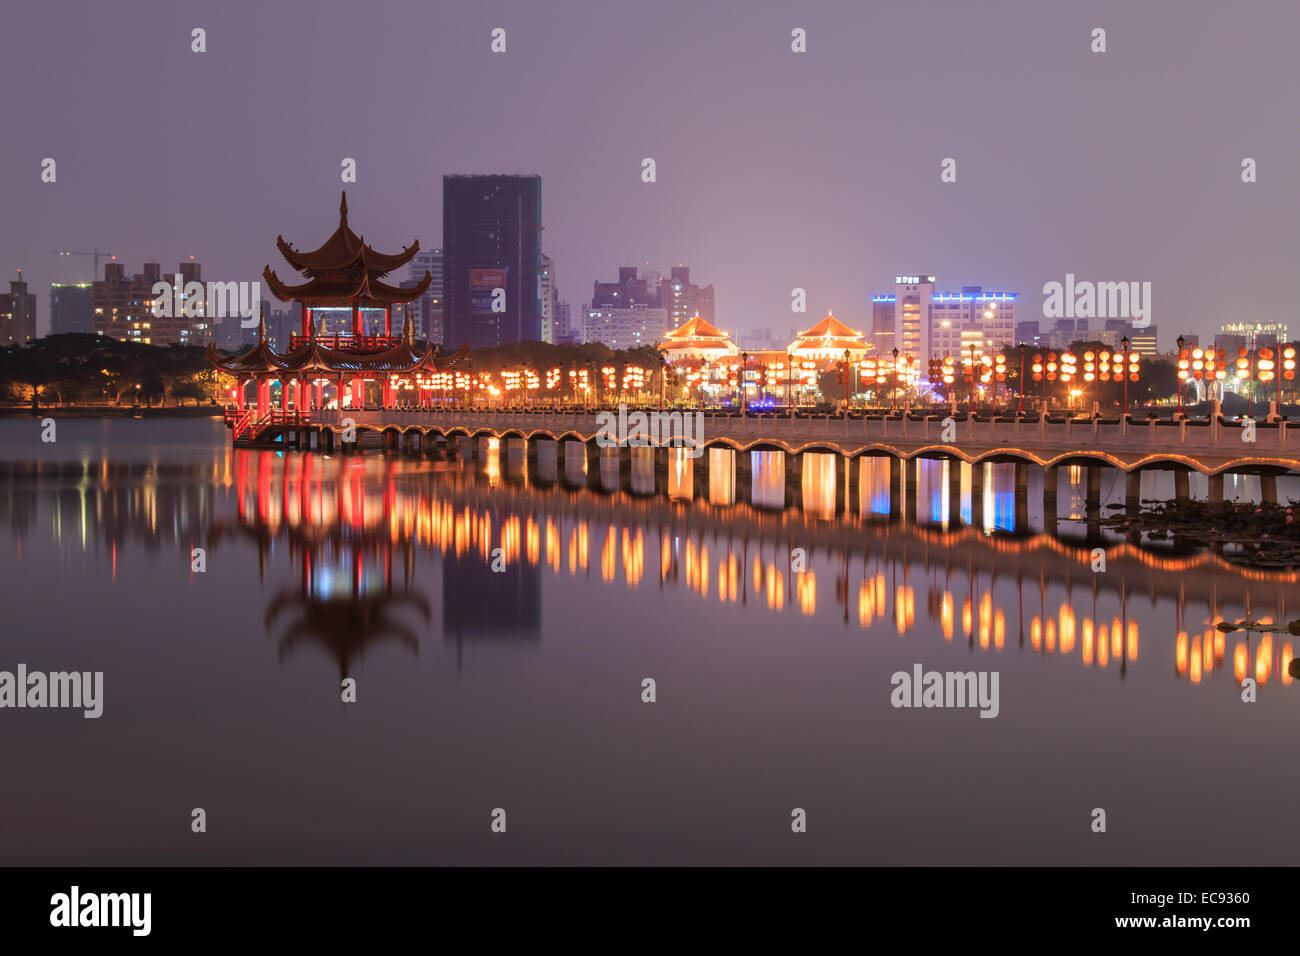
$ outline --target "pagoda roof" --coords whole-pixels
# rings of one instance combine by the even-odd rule
[[[732,353],[739,351],[727,334],[697,315],[666,334],[664,339],[658,343],[659,350],[678,352],[692,350],[721,350]]]
[[[381,253],[366,244],[363,237],[357,235],[348,225],[346,191],[343,191],[340,207],[340,223],[334,233],[318,248],[312,251],[295,250],[282,236],[277,236],[277,246],[283,256],[296,271],[309,274],[359,268],[374,276],[382,276],[410,262],[420,248],[418,239],[395,255]]]
[[[864,333],[858,330],[851,329],[831,314],[829,314],[824,319],[809,329],[798,334],[797,339],[861,339]]]
[[[269,266],[264,268],[263,277],[273,294],[281,301],[298,301],[310,307],[350,307],[354,305],[363,308],[385,307],[394,303],[408,303],[420,298],[429,288],[432,278],[429,272],[414,286],[403,288],[390,285],[365,270],[358,272],[333,272],[312,276],[308,282],[297,285],[286,285]]]
[[[469,350],[465,344],[451,356],[439,356],[432,345],[420,348],[409,338],[388,351],[369,353],[359,353],[324,346],[313,340],[287,353],[276,353],[264,339],[243,355],[227,359],[213,346],[208,346],[207,358],[218,370],[231,374],[282,372],[294,373],[331,372],[387,374],[408,374],[420,371],[444,371],[459,367],[468,360]]]
[[[392,611],[404,605],[416,608],[427,623],[430,613],[428,602],[421,596],[413,593],[369,595],[350,594],[332,598],[299,594],[287,589],[276,595],[263,615],[268,629],[283,612],[292,608],[299,614],[278,641],[278,656],[282,662],[298,646],[310,643],[319,645],[338,663],[340,675],[345,678],[350,674],[354,657],[364,656],[366,648],[384,639],[394,639],[418,655],[419,641],[415,631],[392,615]]]
[[[691,319],[682,325],[666,333],[665,340],[670,341],[690,339],[704,339],[709,338],[723,340],[728,339],[728,334],[718,329],[697,314]]]

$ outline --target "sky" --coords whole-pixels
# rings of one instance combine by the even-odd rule
[[[560,295],[576,309],[622,265],[690,265],[694,282],[715,285],[717,324],[729,331],[806,328],[830,310],[856,328],[870,329],[871,294],[891,291],[895,274],[935,274],[940,291],[971,285],[1019,293],[1017,319],[1041,319],[1047,281],[1151,281],[1153,321],[1166,348],[1180,331],[1211,334],[1225,321],[1283,321],[1300,334],[1290,280],[1300,227],[1300,127],[1290,114],[1300,83],[1293,59],[1300,7],[1294,0],[1093,2],[910,0],[906,2],[454,2],[71,2],[8,3],[0,81],[5,149],[0,150],[0,262],[7,282],[19,266],[38,295],[38,334],[48,330],[48,283],[89,279],[90,257],[53,257],[52,249],[110,250],[134,273],[148,260],[169,268],[193,254],[209,280],[257,280],[265,264],[292,278],[274,246],[277,233],[302,250],[317,247],[336,226],[342,158],[357,160],[357,183],[347,184],[351,226],[381,251],[440,246],[444,173],[516,173],[542,176],[543,250],[555,259]],[[791,313],[791,289],[807,290],[807,315]],[[956,159],[957,182],[940,182],[940,162]],[[793,28],[807,30],[807,53],[791,52]],[[56,159],[57,182],[40,182],[43,158]],[[493,28],[506,29],[506,53],[490,52]],[[207,52],[191,52],[192,28],[205,29]],[[1243,158],[1256,160],[1258,182],[1242,183]],[[655,158],[657,182],[641,182],[643,158]],[[1093,29],[1106,30],[1106,53],[1091,52]]]

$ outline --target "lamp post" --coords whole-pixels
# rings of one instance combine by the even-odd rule
[[[746,373],[749,356],[747,352],[742,352],[741,356],[742,360],[741,367],[739,371],[738,382],[740,397],[740,410],[743,415],[746,410],[747,401],[746,382]]]
[[[1019,395],[1018,408],[1018,417],[1022,417],[1024,410],[1023,406],[1024,402],[1024,367],[1026,348],[1026,343],[1020,343],[1019,348],[1020,356],[1019,371],[1017,383],[1017,387]]]
[[[1177,403],[1178,417],[1181,419],[1183,415],[1183,379],[1180,373],[1178,380]],[[1176,344],[1180,361],[1186,344],[1185,338],[1181,335],[1176,340]],[[1179,370],[1181,373],[1181,366]]]
[[[970,384],[970,391],[969,414],[973,417],[975,411],[976,391],[976,380],[977,376],[975,346],[972,342],[969,348],[970,356],[969,370],[971,386]]]
[[[787,380],[786,403],[788,407],[788,413],[791,418],[794,414],[794,405],[792,385],[793,371],[793,353],[787,351],[787,360],[786,364],[787,370]]]
[[[891,410],[891,414],[896,410],[896,406],[898,383],[898,364],[899,350],[896,346],[892,351],[893,362],[892,369]]]
[[[1122,356],[1123,360],[1121,369],[1123,376],[1123,414],[1126,419],[1129,413],[1128,392],[1129,360],[1129,349],[1130,341],[1127,336],[1121,338]]]

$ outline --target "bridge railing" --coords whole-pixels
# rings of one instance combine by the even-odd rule
[[[1182,453],[1211,450],[1227,453],[1258,453],[1294,449],[1287,422],[1242,422],[1217,419],[1202,422],[1118,419],[997,419],[893,416],[837,417],[744,416],[710,412],[685,412],[702,416],[703,440],[728,439],[746,444],[762,440],[787,443],[972,445],[984,448],[1002,447],[1059,452],[1063,446],[1121,452]],[[426,428],[504,431],[573,433],[587,439],[595,436],[602,421],[595,412],[463,410],[342,410],[317,411],[313,418],[320,423],[340,428],[345,418],[367,428]]]

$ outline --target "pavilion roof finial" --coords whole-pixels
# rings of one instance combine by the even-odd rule
[[[346,223],[348,213],[346,195],[346,190],[343,190],[340,207],[340,214],[341,222]]]
[[[259,317],[259,321],[257,329],[258,343],[259,347],[265,345],[266,337],[265,314],[265,307],[260,308]]]

